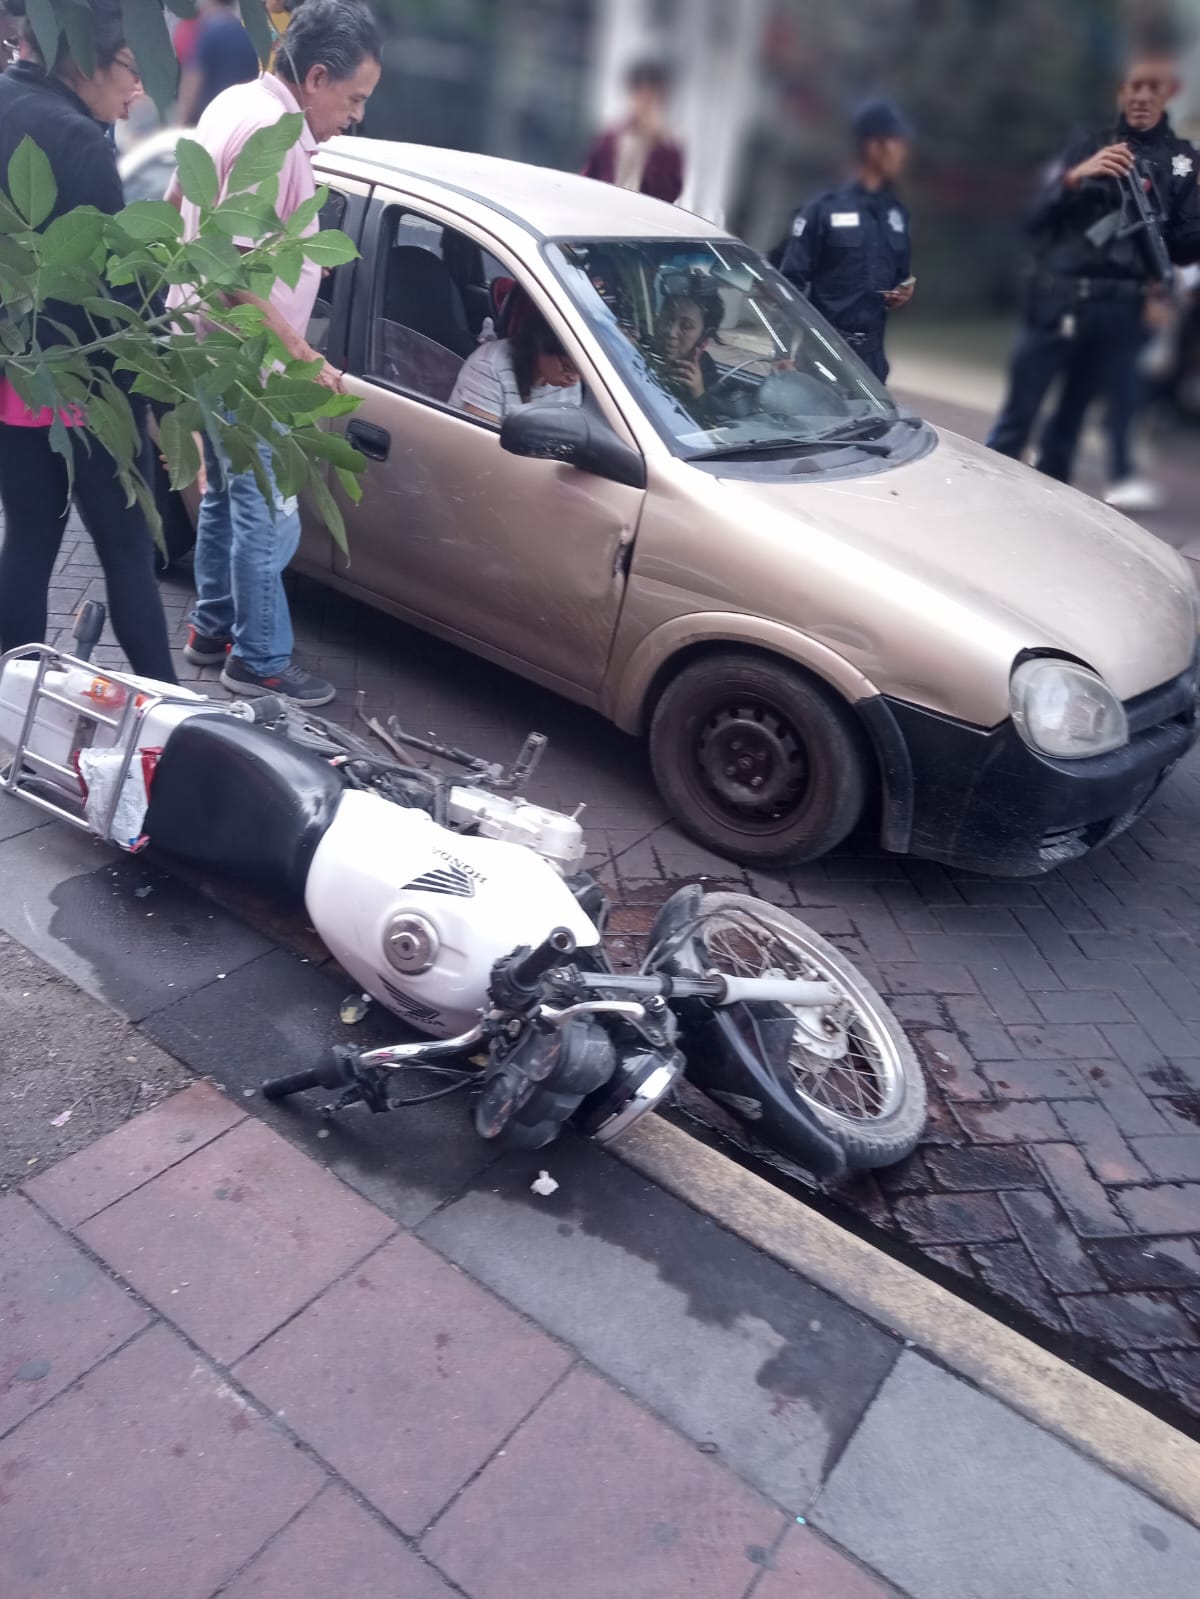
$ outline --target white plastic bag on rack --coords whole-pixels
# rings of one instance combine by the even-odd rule
[[[124,751],[108,748],[83,748],[77,754],[78,771],[85,790],[85,818],[97,836],[108,838],[126,850],[137,851],[146,843],[143,830],[149,795],[148,791],[160,749],[135,749],[126,770],[110,826],[106,825],[120,773]]]

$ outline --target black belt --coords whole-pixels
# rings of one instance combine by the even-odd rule
[[[1058,286],[1070,290],[1077,300],[1143,300],[1147,292],[1147,285],[1144,281],[1121,278],[1103,278],[1046,273],[1041,275],[1041,281],[1048,287]]]

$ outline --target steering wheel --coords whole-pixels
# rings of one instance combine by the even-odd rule
[[[721,385],[735,377],[741,372],[766,358],[759,356],[753,356],[734,367],[729,369],[720,375],[709,387],[708,392],[710,393]]]

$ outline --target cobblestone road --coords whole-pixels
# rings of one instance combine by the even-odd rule
[[[432,729],[495,758],[511,758],[530,726],[553,737],[536,797],[566,807],[585,799],[595,864],[615,895],[617,954],[633,959],[657,903],[679,880],[702,876],[748,888],[796,911],[850,954],[890,998],[924,1059],[931,1090],[930,1126],[920,1150],[902,1167],[841,1189],[836,1201],[959,1275],[1200,1418],[1200,834],[1200,755],[1185,763],[1135,830],[1103,853],[1036,882],[997,882],[882,855],[858,840],[821,864],[781,876],[745,876],[681,836],[664,818],[639,746],[585,712],[337,595],[300,582],[294,593],[300,655],[338,684],[342,715],[359,687],[379,713],[396,712],[413,731]],[[86,540],[66,548],[51,597],[59,626],[86,594],[99,593],[98,566]],[[174,576],[163,587],[181,642],[188,581]],[[1185,546],[1187,531],[1176,520],[1167,537]],[[973,418],[959,411],[952,422],[966,431]]]

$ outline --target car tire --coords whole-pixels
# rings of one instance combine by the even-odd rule
[[[818,859],[836,847],[854,828],[865,806],[869,782],[860,737],[846,709],[829,690],[791,665],[749,652],[721,651],[686,666],[669,684],[655,708],[650,729],[650,758],[657,787],[682,828],[695,839],[735,862],[756,866],[785,866]]]

